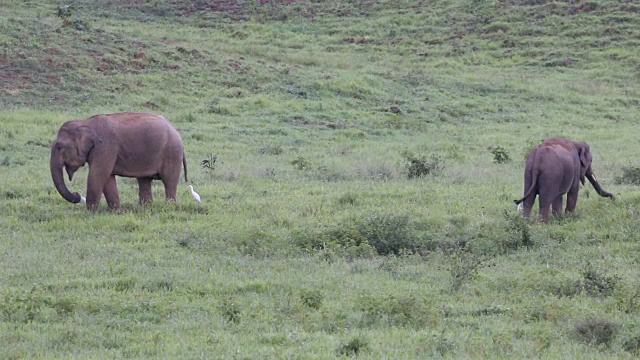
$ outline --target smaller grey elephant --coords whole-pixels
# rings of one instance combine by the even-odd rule
[[[539,198],[539,209],[538,222],[548,223],[550,205],[554,215],[562,215],[563,194],[567,194],[566,212],[571,212],[575,210],[577,203],[580,183],[584,184],[585,176],[600,196],[614,198],[613,194],[603,190],[592,171],[592,156],[588,144],[580,141],[573,141],[563,138],[548,138],[532,150],[527,159],[524,175],[524,195],[521,199],[513,201],[518,205],[522,202],[524,206],[522,214],[524,218],[529,217],[537,194]]]

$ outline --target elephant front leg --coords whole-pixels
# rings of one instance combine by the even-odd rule
[[[142,178],[137,178],[139,186],[139,203],[142,205],[152,202],[152,183],[153,179],[149,177],[144,177]]]
[[[105,185],[103,192],[105,196],[107,203],[110,208],[115,210],[119,210],[120,206],[120,202],[118,190],[115,175],[110,175],[109,179]]]
[[[98,177],[94,176],[90,173],[88,177],[87,188],[86,205],[89,210],[96,212],[99,210],[100,202],[102,195],[104,187],[105,181]]]

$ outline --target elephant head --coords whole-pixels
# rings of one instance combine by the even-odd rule
[[[583,185],[585,184],[585,177],[587,178],[594,188],[599,195],[605,197],[614,198],[614,195],[602,189],[595,176],[593,173],[591,165],[592,163],[592,156],[588,144],[584,142],[579,141],[573,143],[577,150],[580,161],[581,166],[580,173],[580,180]]]
[[[71,182],[75,172],[86,163],[97,139],[95,132],[90,128],[86,126],[77,126],[72,122],[68,122],[62,126],[58,133],[57,137],[51,148],[50,167],[53,182],[57,190],[64,199],[73,203],[77,203],[81,201],[81,196],[78,192],[71,193],[66,186],[63,175],[63,167],[66,171]]]

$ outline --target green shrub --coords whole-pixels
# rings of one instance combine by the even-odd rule
[[[313,309],[319,309],[322,305],[324,297],[321,291],[316,289],[312,289],[306,290],[301,291],[300,297],[302,302],[307,306]]]
[[[404,215],[378,214],[369,214],[356,225],[357,232],[381,255],[399,254],[401,250],[408,250],[412,251],[419,249],[419,244],[417,244],[412,225],[408,216]]]
[[[479,270],[492,264],[493,256],[488,254],[478,254],[471,252],[468,248],[454,247],[454,248],[443,251],[444,259],[444,268],[450,273],[451,283],[451,288],[455,291],[459,290],[464,284],[470,282],[477,274]]]
[[[342,344],[338,347],[337,352],[340,355],[352,356],[358,355],[361,351],[367,349],[368,345],[367,341],[359,337],[355,337],[346,343]]]
[[[222,302],[220,306],[220,310],[223,317],[227,322],[236,324],[240,323],[241,318],[241,314],[240,307],[235,300],[227,296]]]
[[[578,322],[575,326],[575,332],[579,339],[588,344],[599,346],[602,345],[609,346],[617,334],[619,325],[610,320],[603,318],[591,318]]]
[[[596,296],[607,296],[612,295],[615,288],[620,278],[617,276],[609,276],[596,270],[589,262],[583,271],[582,275],[584,279],[583,288],[589,295]]]
[[[614,178],[614,183],[619,184],[640,185],[640,167],[623,167],[623,174]]]
[[[215,169],[217,160],[217,156],[216,155],[208,154],[206,159],[202,160],[200,166],[201,164],[201,167],[209,171],[213,172]]]
[[[356,300],[357,304],[357,310],[363,313],[362,325],[369,326],[378,324],[386,326],[409,326],[417,328],[421,328],[430,324],[437,322],[438,313],[422,298],[411,295],[373,295],[362,295]]]
[[[345,255],[355,248],[361,248],[363,256],[367,254],[366,248],[373,248],[380,255],[400,254],[402,251],[417,252],[424,247],[417,237],[415,226],[407,215],[380,214],[376,213],[370,214],[365,213],[360,217],[349,219],[330,228],[321,230],[303,229],[292,234],[293,240],[297,246],[307,250],[333,249]]]
[[[636,335],[626,339],[623,343],[623,349],[628,352],[630,352],[636,355],[640,353],[640,335]]]
[[[508,223],[506,230],[507,236],[501,244],[507,250],[516,250],[523,246],[528,248],[534,245],[531,232],[530,222],[516,214],[511,213],[505,209],[503,214]]]
[[[493,162],[499,164],[501,164],[506,163],[511,161],[510,155],[506,149],[500,146],[498,146],[492,149],[491,153],[493,154],[494,158]]]
[[[433,154],[429,157],[422,155],[415,155],[407,151],[403,154],[406,162],[407,174],[409,179],[426,176],[432,174],[436,174],[440,172],[444,169],[444,164],[440,156]]]
[[[308,160],[301,156],[299,156],[299,157],[291,161],[290,164],[294,166],[297,170],[305,170],[310,168],[311,164]]]

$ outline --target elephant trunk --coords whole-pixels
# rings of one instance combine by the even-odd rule
[[[55,148],[52,148],[51,153],[50,164],[50,168],[52,179],[57,190],[62,197],[66,200],[72,203],[77,203],[81,201],[81,197],[79,193],[71,193],[66,186],[64,180],[63,171],[64,163],[61,157]]]
[[[595,177],[592,173],[588,173],[587,172],[586,177],[592,185],[598,194],[603,197],[608,197],[614,199],[614,195],[602,189],[602,188]]]

